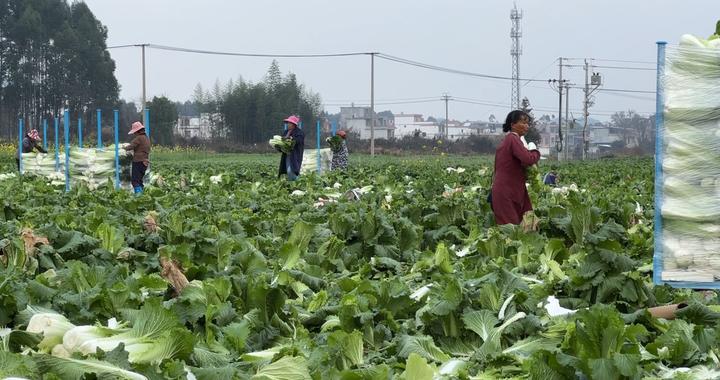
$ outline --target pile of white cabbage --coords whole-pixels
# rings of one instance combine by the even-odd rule
[[[112,145],[102,149],[71,147],[70,152],[70,178],[72,183],[83,182],[93,189],[115,179],[115,146]],[[33,174],[47,178],[55,185],[65,185],[65,154],[61,152],[56,168],[56,160],[54,154],[32,152],[23,154],[23,173]],[[129,180],[130,172],[130,164],[132,157],[132,153],[123,149],[129,144],[121,144],[119,151],[121,174],[121,180]]]
[[[716,34],[707,40],[685,34],[677,47],[668,48],[664,81],[665,91],[665,116],[664,139],[666,146],[662,162],[663,172],[663,201],[661,206],[663,219],[663,271],[705,272],[704,279],[720,277],[720,251],[720,164],[720,108],[720,89],[717,85],[720,78],[720,39]]]
[[[303,155],[303,159],[301,169],[301,174],[305,173],[314,172],[318,172],[318,149],[309,149],[304,151]],[[330,148],[319,149],[320,159],[320,174],[331,170],[330,169],[332,158],[332,152]]]

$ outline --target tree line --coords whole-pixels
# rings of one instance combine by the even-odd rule
[[[73,111],[72,118],[84,115],[93,115],[96,108],[109,108],[117,106],[119,86],[114,74],[115,65],[106,47],[107,28],[98,21],[84,2],[74,2],[70,5],[64,0],[0,0],[0,137],[12,137],[17,134],[17,118],[24,118],[28,127],[40,127],[40,119],[50,119],[57,116],[65,107]]]

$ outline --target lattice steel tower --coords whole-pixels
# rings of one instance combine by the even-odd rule
[[[520,25],[520,21],[523,17],[522,10],[518,10],[515,4],[510,16],[512,23],[511,33],[510,34],[512,42],[511,50],[510,52],[512,60],[511,106],[513,110],[519,109],[521,96],[520,91],[520,79],[519,58],[522,53],[522,49],[520,45],[520,39],[522,35]]]

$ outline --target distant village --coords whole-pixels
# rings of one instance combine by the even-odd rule
[[[447,131],[445,121],[413,113],[394,113],[386,111],[375,114],[375,123],[374,134],[376,139],[401,139],[414,136],[429,139],[439,139],[455,141],[473,136],[499,136],[503,134],[502,121],[491,115],[487,121],[466,121],[450,120],[447,124]],[[613,123],[589,119],[587,128],[588,138],[588,153],[593,154],[600,154],[613,148],[632,148],[639,145],[642,132],[635,128],[619,127]],[[337,129],[344,129],[363,141],[371,138],[371,107],[348,106],[340,108],[340,114],[329,115],[322,126],[323,132],[330,132],[332,122]],[[175,127],[175,134],[186,139],[208,140],[218,136],[214,128],[214,121],[220,116],[204,113],[198,116],[180,116]],[[540,136],[538,146],[543,156],[556,152],[555,147],[559,140],[557,119],[553,116],[543,115],[535,118],[535,126]],[[578,149],[582,146],[583,136],[583,125],[581,121],[570,120],[569,128],[563,119],[563,131],[566,141],[566,146]]]

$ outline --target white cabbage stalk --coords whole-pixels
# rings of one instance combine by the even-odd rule
[[[218,174],[218,175],[209,177],[210,181],[214,184],[218,184],[220,183],[222,178],[222,174]]]
[[[88,354],[95,353],[98,346],[94,343],[100,339],[105,338],[111,335],[111,331],[99,326],[93,326],[86,325],[75,327],[66,332],[62,338],[62,342],[65,349],[69,352],[81,352],[84,354]],[[115,342],[113,346],[108,348],[107,345],[99,347],[105,351],[109,351],[115,348],[119,344]]]
[[[63,335],[69,330],[76,327],[66,319],[63,315],[55,313],[39,313],[32,316],[29,322],[26,331],[33,333],[43,333],[43,339],[38,345],[39,348],[45,352],[49,352],[56,345],[62,343]]]
[[[415,300],[418,301],[428,294],[430,291],[431,286],[432,288],[432,284],[428,284],[418,289],[410,295],[410,298]]]

